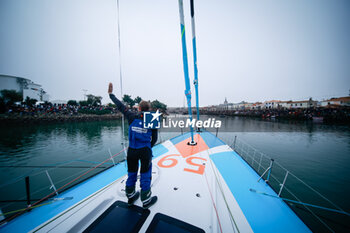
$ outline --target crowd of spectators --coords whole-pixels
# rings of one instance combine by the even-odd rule
[[[200,112],[203,114],[213,115],[236,116],[241,116],[256,117],[264,119],[281,119],[304,120],[310,120],[328,122],[346,122],[350,123],[350,107],[343,107],[341,108],[319,108],[297,109],[272,109],[250,110],[220,110],[212,111],[204,110]]]
[[[83,106],[79,105],[61,104],[43,103],[31,106],[25,105],[27,104],[21,103],[23,104],[11,106],[6,112],[11,115],[28,116],[37,116],[60,115],[69,115],[74,116],[72,115],[87,114],[94,114],[99,115],[115,113],[118,111],[112,106],[99,105],[95,106],[91,105]]]

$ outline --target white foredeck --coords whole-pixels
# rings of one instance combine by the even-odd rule
[[[158,202],[150,208],[151,212],[140,231],[145,232],[156,213],[161,213],[183,221],[203,229],[206,232],[238,232],[237,228],[242,232],[253,232],[243,213],[225,182],[210,159],[208,149],[190,156],[199,158],[191,159],[191,162],[199,165],[193,165],[186,161],[189,157],[184,158],[171,141],[166,141],[162,145],[169,150],[153,160],[152,194],[158,196]],[[34,232],[81,232],[84,230],[117,200],[127,201],[124,192],[126,175],[78,203],[35,229]],[[217,146],[217,147],[209,149],[211,153],[223,152],[232,150],[227,146]],[[199,170],[200,165],[205,168],[204,173],[200,174],[192,171]],[[174,159],[178,163],[162,159],[169,155],[175,155],[168,157]],[[135,205],[142,206],[141,200],[137,200]],[[168,168],[172,163],[177,163],[173,166]]]

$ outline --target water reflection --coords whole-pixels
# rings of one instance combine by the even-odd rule
[[[37,125],[5,126],[4,126],[0,132],[0,162],[13,162],[23,158],[31,157],[36,155],[38,151],[45,150],[52,152],[58,147],[63,148],[70,148],[78,145],[81,146],[85,146],[88,148],[97,146],[103,144],[103,136],[107,134],[121,134],[121,121],[105,121],[103,122],[90,122],[68,123],[57,124]]]

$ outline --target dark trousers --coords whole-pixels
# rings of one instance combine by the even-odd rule
[[[141,172],[140,184],[142,191],[146,191],[150,190],[151,181],[152,175],[152,150],[148,147],[146,147],[138,149],[134,149],[129,147],[128,149],[127,156],[128,174],[128,178],[126,184],[126,190],[130,190],[130,191],[135,188],[135,186],[137,179],[137,174],[139,166],[139,161],[141,161],[141,167],[140,174]]]

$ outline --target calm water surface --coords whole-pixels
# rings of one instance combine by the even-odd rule
[[[30,175],[31,198],[38,199],[51,192],[48,178],[45,170],[47,170],[56,186],[58,188],[98,163],[109,158],[109,149],[113,155],[122,150],[121,140],[122,136],[120,121],[102,122],[66,123],[47,125],[10,126],[2,127],[0,134],[0,200],[1,210],[5,212],[24,207],[26,202],[18,202],[14,204],[6,201],[22,199],[26,200],[24,177]],[[350,212],[350,201],[348,197],[350,192],[350,126],[316,124],[293,122],[279,122],[240,118],[217,118],[223,120],[223,127],[218,136],[228,143],[232,143],[235,135],[242,141],[273,158],[289,170],[346,211]],[[346,216],[330,216],[329,222],[336,226],[337,231],[344,231],[350,230]],[[294,187],[297,194],[302,197],[304,201],[312,201],[314,198],[312,194],[303,190],[302,188]],[[180,134],[175,132],[161,132],[160,139],[164,140]],[[121,153],[116,160],[123,160],[124,153]],[[292,179],[289,180],[289,187],[295,186]],[[323,228],[318,228],[313,225],[313,230],[323,231]],[[328,213],[319,213],[323,217],[329,217]],[[303,210],[300,214],[303,218]]]

